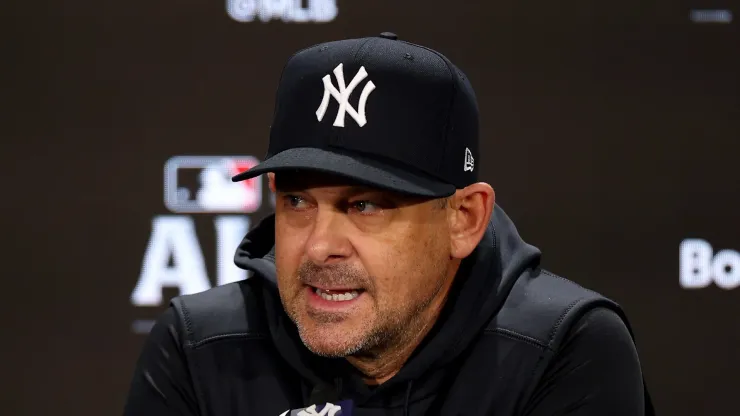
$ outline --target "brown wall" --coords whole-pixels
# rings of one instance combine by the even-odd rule
[[[677,416],[733,414],[740,366],[740,289],[708,288],[688,290],[679,286],[679,245],[685,238],[701,238],[718,250],[740,250],[740,158],[740,101],[737,23],[722,25],[691,24],[688,7],[631,0],[604,5],[581,2],[338,1],[338,17],[328,23],[237,22],[227,14],[224,1],[165,1],[107,2],[80,0],[73,2],[19,2],[9,8],[4,57],[2,160],[5,173],[2,221],[7,223],[4,287],[3,384],[3,415],[84,415],[120,414],[133,366],[144,336],[131,330],[133,321],[154,319],[165,306],[136,307],[131,301],[156,217],[192,218],[211,284],[216,282],[215,214],[173,214],[164,204],[163,170],[167,159],[177,155],[248,155],[264,157],[276,84],[286,58],[299,48],[322,41],[394,31],[402,38],[441,50],[467,73],[477,91],[482,115],[482,155],[476,163],[525,239],[543,249],[545,267],[618,300],[632,318],[645,370],[660,414]],[[261,209],[246,216],[253,224],[271,210],[266,186]],[[740,277],[740,265],[727,275]],[[165,300],[178,292],[166,289]]]

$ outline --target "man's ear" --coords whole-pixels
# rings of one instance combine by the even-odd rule
[[[275,181],[275,173],[271,172],[269,172],[267,173],[268,181],[268,185],[270,190],[274,193],[276,192]]]
[[[457,191],[450,200],[448,211],[451,256],[458,259],[462,259],[470,255],[479,243],[489,224],[495,202],[495,193],[492,187],[487,183],[479,182]]]

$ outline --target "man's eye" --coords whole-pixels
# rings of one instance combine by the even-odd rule
[[[286,199],[289,205],[293,208],[298,208],[296,209],[304,208],[305,206],[306,201],[302,197],[293,195],[288,195],[287,194]]]
[[[366,201],[356,201],[351,204],[353,208],[363,214],[370,214],[374,213],[379,210],[379,207],[370,201]]]

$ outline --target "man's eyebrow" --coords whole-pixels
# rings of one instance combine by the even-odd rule
[[[386,194],[383,190],[360,185],[324,184],[321,185],[311,184],[312,185],[296,182],[285,184],[275,184],[276,191],[285,192],[305,192],[312,188],[323,186],[345,186],[346,188],[342,189],[339,194],[343,197],[348,197],[355,196],[359,194],[367,194],[371,193],[376,194]]]
[[[379,194],[389,196],[391,195],[389,193],[379,189],[360,185],[355,186],[350,186],[341,193],[346,196],[355,196],[359,194]]]
[[[420,199],[395,193],[393,192],[378,188],[358,185],[356,186],[351,186],[343,190],[340,194],[340,198],[346,199],[354,197],[362,197],[366,195],[374,199],[378,198],[388,203],[401,206],[402,205],[412,204],[420,201]]]
[[[350,185],[338,183],[315,184],[301,183],[300,181],[291,182],[280,185],[276,183],[276,191],[282,193],[296,193],[307,192],[312,188],[322,186],[341,186],[345,187],[341,191],[337,193],[337,197],[341,199],[345,199],[365,195],[376,197],[381,197],[388,200],[399,201],[404,201],[407,199],[392,192],[377,188],[363,185]]]

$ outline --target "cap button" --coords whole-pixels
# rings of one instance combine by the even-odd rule
[[[392,40],[397,40],[398,38],[398,37],[395,33],[389,32],[382,32],[380,35],[380,37]]]

